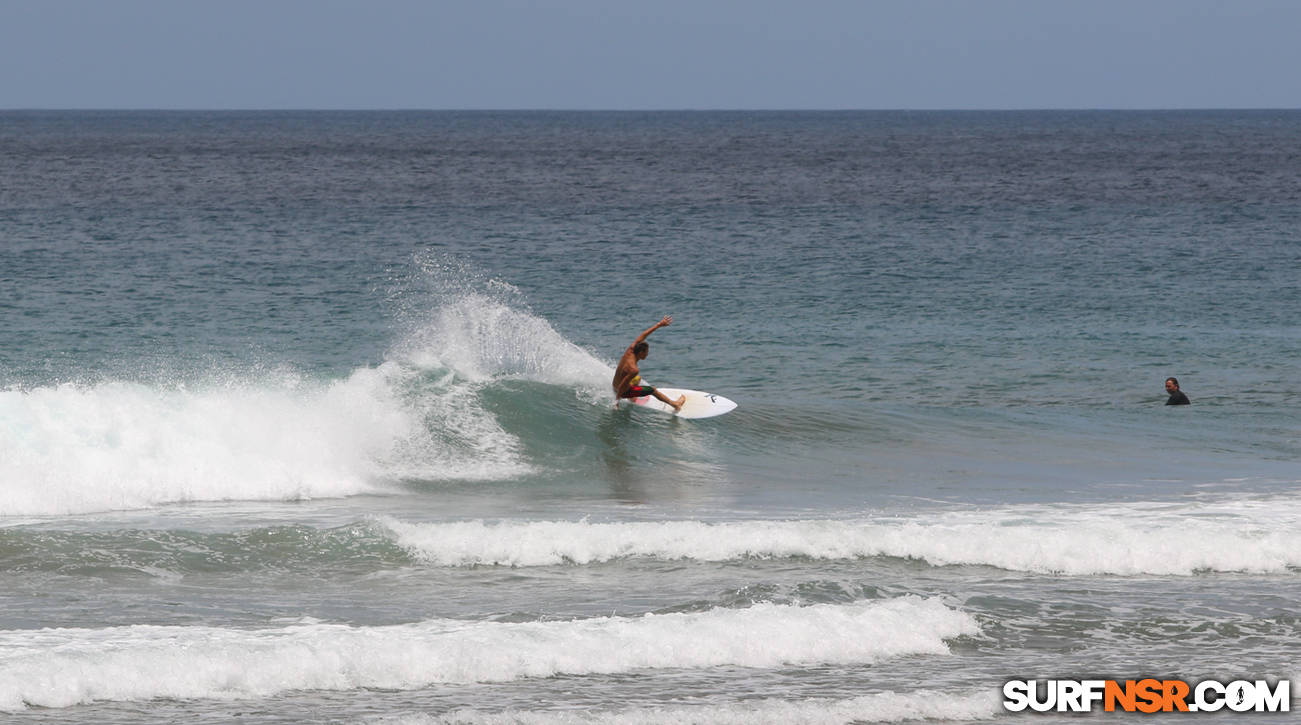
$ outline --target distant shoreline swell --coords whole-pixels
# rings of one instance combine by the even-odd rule
[[[963,722],[992,719],[1003,711],[998,695],[987,691],[960,693],[922,689],[908,692],[885,691],[851,698],[755,699],[727,705],[711,704],[680,704],[609,711],[513,711],[497,712],[463,709],[444,715],[417,714],[380,717],[363,721],[367,725],[630,725],[788,725],[792,723],[827,725],[925,720],[929,722],[952,720]]]
[[[406,567],[582,567],[633,559],[710,563],[750,560],[804,559],[822,561],[895,559],[921,566],[978,566],[1048,576],[1193,576],[1227,573],[1291,576],[1301,572],[1301,505],[1278,497],[1250,501],[1071,505],[1031,505],[839,519],[705,521],[473,520],[411,523],[389,515],[362,519],[340,527],[278,526],[223,532],[126,530],[89,532],[51,528],[52,521],[19,521],[0,527],[0,567],[55,572],[86,569],[167,578],[215,568],[225,571],[372,571]]]
[[[1213,572],[1284,573],[1301,568],[1301,536],[1297,525],[1301,509],[1252,501],[1223,507],[1201,504],[1173,507],[1161,504],[1131,505],[1124,509],[1106,505],[1049,508],[1032,506],[859,520],[755,521],[712,523],[689,521],[595,523],[584,521],[406,523],[388,517],[379,524],[393,533],[395,543],[426,564],[441,566],[509,566],[518,567],[595,564],[625,558],[710,561],[800,557],[827,560],[898,556],[935,566],[972,565],[1051,575],[1192,575]]]

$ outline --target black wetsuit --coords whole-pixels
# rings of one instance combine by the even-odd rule
[[[1170,393],[1166,405],[1190,405],[1190,400],[1181,390],[1177,390]]]

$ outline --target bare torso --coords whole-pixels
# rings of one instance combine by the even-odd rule
[[[623,354],[616,368],[612,383],[615,394],[619,396],[630,387],[639,381],[640,376],[636,358],[630,346]]]

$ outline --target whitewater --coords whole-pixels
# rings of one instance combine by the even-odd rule
[[[519,441],[500,427],[478,400],[478,391],[486,382],[517,379],[576,386],[575,391],[600,401],[601,384],[613,368],[559,337],[543,320],[482,296],[470,296],[437,311],[420,331],[395,346],[392,358],[372,367],[360,367],[338,380],[313,380],[294,370],[204,373],[191,381],[136,381],[70,382],[32,388],[14,386],[0,392],[0,472],[9,487],[0,515],[70,514],[143,508],[174,503],[241,500],[289,501],[379,492],[390,482],[415,477],[437,480],[510,478],[530,470],[518,453]]]
[[[1094,112],[985,113],[0,112],[0,276],[8,290],[0,317],[0,720],[29,723],[245,722],[422,725],[437,723],[814,723],[1011,721],[1000,696],[1008,679],[1301,680],[1301,427],[1301,334],[1289,321],[1298,305],[1296,112]],[[637,334],[667,314],[641,370],[656,384],[714,391],[739,403],[731,414],[697,422],[613,405],[612,364]],[[1193,404],[1165,407],[1164,378],[1174,375]]]

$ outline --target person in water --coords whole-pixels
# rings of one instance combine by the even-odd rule
[[[1165,388],[1169,396],[1166,405],[1186,405],[1190,404],[1190,400],[1180,389],[1178,381],[1175,377],[1170,377],[1165,380]]]
[[[672,316],[665,316],[663,319],[640,334],[622,355],[615,370],[612,385],[617,398],[616,405],[619,399],[652,396],[673,407],[675,411],[680,411],[682,405],[685,401],[685,396],[681,396],[676,400],[670,399],[663,393],[651,386],[642,383],[638,366],[638,362],[647,358],[649,346],[645,338],[661,327],[668,326],[672,321]]]

